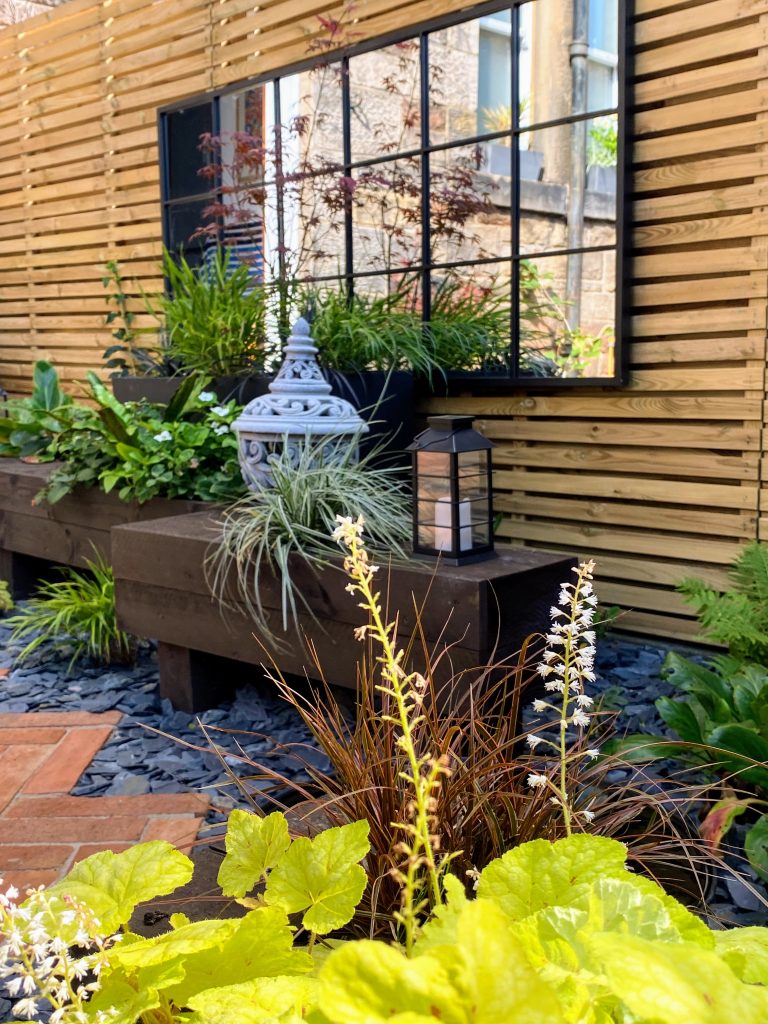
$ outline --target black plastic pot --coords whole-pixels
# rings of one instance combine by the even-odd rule
[[[131,376],[116,377],[112,379],[112,389],[115,396],[120,402],[135,401],[147,401],[158,404],[167,404],[171,399],[184,379],[183,374],[172,377]],[[258,374],[225,376],[213,378],[210,387],[220,402],[234,400],[244,406],[254,398],[267,393],[271,377]]]
[[[324,369],[326,378],[332,386],[334,394],[351,402],[369,424],[370,430],[361,443],[361,454],[368,454],[373,448],[380,449],[372,465],[395,465],[405,467],[411,466],[411,455],[404,449],[415,437],[415,391],[413,374],[409,371],[372,371],[346,372]]]

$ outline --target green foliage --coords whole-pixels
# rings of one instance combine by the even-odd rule
[[[608,115],[604,117],[594,119],[590,124],[587,146],[587,163],[592,166],[617,167],[618,135],[618,122],[615,115]]]
[[[90,395],[96,405],[56,438],[51,451],[60,462],[39,498],[53,504],[78,486],[98,486],[106,492],[116,491],[121,499],[145,502],[155,497],[229,501],[241,495],[244,489],[239,469],[237,440],[230,427],[240,410],[234,402],[216,405],[214,396],[204,391],[205,379],[195,374],[186,378],[168,405],[163,407],[144,402],[122,404],[118,401],[93,373],[88,374]]]
[[[15,606],[12,595],[11,595],[8,582],[0,579],[0,613],[10,612]]]
[[[53,438],[78,416],[78,411],[74,406],[71,398],[61,390],[57,371],[49,362],[41,360],[35,363],[33,374],[33,391],[31,397],[20,399],[8,399],[3,414],[0,418],[0,456],[49,458],[47,451]]]
[[[434,360],[438,366],[446,370],[468,371],[484,369],[489,371],[506,367],[509,358],[510,308],[507,289],[498,285],[481,286],[469,284],[454,276],[448,276],[441,281],[433,295],[429,331]]]
[[[213,592],[226,604],[231,573],[234,568],[238,600],[244,602],[262,637],[279,642],[275,630],[269,625],[270,613],[261,596],[265,578],[275,576],[281,591],[282,630],[287,631],[290,623],[295,623],[300,612],[312,613],[297,576],[314,575],[318,568],[330,565],[338,555],[338,547],[329,539],[337,517],[351,507],[362,510],[375,545],[402,558],[411,530],[410,499],[406,486],[396,470],[370,468],[375,451],[355,461],[356,438],[337,435],[308,438],[295,448],[287,446],[269,460],[273,486],[246,497],[225,510],[220,541],[207,566]]]
[[[100,555],[93,560],[86,560],[88,572],[67,567],[60,569],[62,579],[40,584],[36,595],[23,605],[7,622],[12,629],[11,642],[32,637],[17,657],[20,663],[42,645],[51,642],[65,649],[74,648],[69,669],[80,656],[87,656],[106,664],[131,662],[135,654],[135,640],[119,628],[116,617],[114,580],[111,568]]]
[[[229,251],[224,247],[215,250],[211,258],[198,267],[190,266],[183,254],[177,258],[166,250],[163,255],[163,268],[168,290],[166,294],[147,298],[148,309],[164,326],[168,341],[168,353],[184,370],[197,371],[214,376],[263,371],[270,352],[266,325],[267,303],[263,286],[256,284],[246,264],[231,265]]]
[[[686,579],[678,588],[695,610],[704,634],[712,642],[726,646],[734,658],[754,661],[768,666],[768,545],[757,542],[745,546],[729,571],[734,583],[733,589],[722,593],[695,579]]]
[[[405,285],[389,294],[372,294],[357,292],[351,297],[345,290],[315,289],[304,294],[302,302],[310,312],[312,335],[318,347],[322,364],[327,368],[343,372],[371,370],[411,369],[429,376],[436,368],[432,352],[426,341],[421,320],[406,306],[409,286]]]
[[[109,375],[113,378],[130,374],[137,375],[164,374],[169,372],[166,357],[154,346],[139,346],[138,342],[141,336],[147,333],[147,329],[139,329],[134,326],[136,315],[130,308],[130,297],[127,293],[118,261],[110,259],[106,264],[106,272],[102,280],[103,287],[112,289],[106,298],[109,310],[105,317],[106,326],[121,324],[111,331],[115,342],[103,352],[104,368],[114,371]]]
[[[263,896],[243,901],[249,909],[244,918],[191,921],[174,914],[169,932],[145,939],[125,929],[138,903],[184,884],[192,874],[192,862],[167,844],[154,841],[117,854],[96,854],[80,864],[47,894],[32,894],[25,909],[31,912],[46,897],[50,933],[72,942],[72,906],[81,907],[91,936],[123,928],[122,940],[105,951],[96,991],[83,1018],[63,1013],[63,1024],[104,1019],[121,1024],[399,1024],[603,1024],[760,1024],[768,1018],[768,929],[756,927],[713,932],[652,881],[626,869],[623,844],[585,835],[522,846],[481,873],[476,899],[466,899],[463,882],[447,875],[445,888],[452,894],[418,935],[412,957],[393,941],[334,939],[328,946],[320,933],[333,924],[329,918],[303,948],[304,928],[296,934],[286,916],[280,874],[299,883],[293,906],[312,904],[304,919],[325,905],[323,891],[330,876],[349,872],[367,852],[367,822],[295,840],[274,857]],[[228,844],[228,853],[255,834],[258,846],[263,836],[240,815],[229,822],[239,836]],[[342,912],[333,921],[341,921],[355,909],[351,891]]]

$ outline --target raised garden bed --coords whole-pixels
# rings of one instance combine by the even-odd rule
[[[8,458],[0,460],[0,578],[8,580],[15,598],[26,596],[51,563],[81,567],[98,553],[110,559],[110,529],[116,525],[187,513],[207,508],[204,502],[182,500],[154,499],[144,504],[123,501],[114,494],[106,494],[97,488],[85,489],[66,496],[54,505],[34,503],[36,496],[47,483],[56,464],[34,464]]]
[[[161,694],[185,711],[201,710],[225,699],[243,678],[231,661],[247,666],[269,664],[271,653],[284,673],[318,677],[319,671],[297,633],[282,634],[280,581],[265,574],[259,591],[271,631],[286,638],[279,652],[262,645],[244,608],[234,598],[231,607],[222,608],[211,594],[204,567],[206,556],[219,535],[219,523],[208,511],[115,527],[112,537],[112,562],[115,574],[118,616],[122,629],[158,640]],[[522,548],[487,561],[459,567],[418,560],[391,569],[387,588],[391,610],[400,612],[401,639],[406,641],[415,623],[414,607],[424,604],[422,627],[427,640],[438,649],[451,648],[440,664],[446,676],[511,656],[530,633],[545,629],[561,581],[568,578],[575,559],[558,554]],[[300,615],[298,632],[310,637],[328,682],[354,688],[362,647],[353,638],[353,628],[361,624],[361,611],[345,589],[347,580],[340,568],[329,567],[315,575],[303,562],[297,562],[292,574],[314,613]]]

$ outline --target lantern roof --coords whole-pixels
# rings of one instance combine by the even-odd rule
[[[317,349],[311,336],[308,322],[300,317],[294,325],[284,350],[284,360],[275,378],[269,385],[270,394],[257,397],[247,405],[232,426],[239,434],[262,438],[297,436],[304,438],[314,435],[355,435],[369,432],[369,428],[349,401],[331,394],[332,388],[325,378],[317,361]]]
[[[427,418],[428,428],[417,436],[412,444],[408,445],[406,450],[457,453],[493,449],[496,445],[472,427],[474,417],[466,415],[434,415]]]

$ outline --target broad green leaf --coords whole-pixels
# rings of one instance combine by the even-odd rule
[[[324,934],[344,926],[350,921],[365,889],[367,874],[358,862],[364,858],[370,849],[368,840],[369,826],[368,821],[359,821],[344,826],[327,829],[312,840],[302,836],[294,841],[269,876],[265,893],[266,903],[283,908],[288,913],[306,911],[303,918],[303,926],[314,933]]]
[[[743,984],[725,963],[715,953],[687,943],[658,943],[627,935],[603,934],[592,937],[591,948],[613,991],[635,1018],[657,1024],[762,1024],[768,1019],[768,989]]]
[[[490,903],[479,900],[466,904],[457,922],[456,943],[433,948],[433,952],[408,960],[401,952],[381,943],[354,942],[332,953],[320,973],[320,1010],[332,1024],[377,1024],[392,1022],[442,1021],[446,1024],[561,1024],[563,1019],[559,1003],[552,990],[537,977],[513,931],[513,926],[504,913]]]
[[[101,1013],[107,1011],[110,1024],[135,1024],[141,1014],[160,1006],[161,1000],[160,991],[172,984],[179,982],[184,977],[184,967],[179,961],[147,967],[131,974],[121,967],[108,967],[100,976],[98,989],[87,1005],[89,1014],[99,1023]],[[125,941],[131,941],[127,936]]]
[[[643,763],[658,759],[673,757],[677,751],[683,750],[683,746],[680,741],[665,739],[658,737],[639,734],[634,734],[611,740],[602,747],[603,753],[616,756],[629,763]]]
[[[199,394],[209,385],[210,381],[199,373],[191,373],[185,377],[167,405],[162,418],[164,422],[171,422],[181,419],[183,415],[196,405]]]
[[[226,838],[226,855],[219,869],[218,882],[225,896],[241,898],[255,886],[278,862],[290,845],[287,821],[279,811],[264,817],[235,808],[229,816]]]
[[[627,851],[623,844],[605,837],[577,834],[553,843],[543,839],[521,844],[483,869],[478,886],[478,898],[489,900],[499,906],[514,920],[520,920],[545,907],[574,905],[583,899],[592,884],[602,878],[626,878],[625,862]]]
[[[695,713],[691,703],[684,699],[680,700],[674,700],[668,697],[661,697],[654,703],[663,721],[680,736],[682,740],[691,743],[700,744],[704,742],[704,736],[702,730],[702,724]],[[711,721],[706,720],[706,726],[712,725]],[[699,708],[703,716],[703,710],[699,704]]]
[[[207,947],[184,957],[185,979],[167,992],[178,1006],[185,1006],[190,998],[205,989],[237,984],[261,978],[303,974],[312,970],[313,960],[303,948],[293,949],[293,932],[283,911],[274,907],[263,907],[234,922],[235,927],[223,943]]]
[[[722,763],[722,770],[735,774],[735,785],[747,783],[768,789],[768,743],[768,739],[759,735],[752,729],[740,724],[732,724],[715,728],[707,737],[706,742],[711,747],[710,760]]]
[[[768,928],[756,927],[741,927],[714,932],[715,950],[741,980],[748,983],[768,986]]]
[[[745,852],[751,865],[763,880],[768,881],[768,815],[762,815],[758,820],[749,830],[745,838]]]
[[[77,864],[64,879],[47,889],[48,896],[70,896],[89,907],[98,919],[102,933],[109,934],[116,931],[129,920],[137,905],[160,895],[166,895],[189,882],[193,873],[192,861],[168,842],[157,840],[140,844],[120,853],[105,851],[93,855]]]
[[[444,1024],[466,1024],[467,1018],[461,1007],[457,1005],[459,995],[453,984],[448,969],[430,955],[409,960],[400,951],[381,942],[365,940],[342,946],[328,958],[319,975],[320,987],[318,999],[320,1010],[331,1024],[380,1024],[385,1021],[402,1023],[407,1013],[409,1024],[433,1024],[437,1018]]]
[[[713,931],[701,920],[697,917],[653,880],[641,875],[629,873],[624,879],[640,892],[655,896],[663,905],[673,925],[678,932],[682,940],[693,943],[708,949],[714,949]]]
[[[111,955],[114,962],[129,971],[136,971],[140,969],[170,962],[182,957],[187,961],[193,954],[223,946],[237,930],[240,924],[239,919],[205,920],[189,924],[167,933],[127,945],[120,945]]]
[[[318,984],[315,979],[304,977],[277,977],[256,980],[237,985],[215,988],[199,993],[190,999],[188,1005],[197,1012],[190,1018],[190,1024],[304,1024],[308,1007],[316,1001]]]
[[[432,916],[420,933],[416,949],[417,955],[422,955],[436,946],[455,943],[459,918],[468,902],[463,884],[455,876],[448,874],[443,877],[443,886],[449,901],[435,908]]]
[[[37,408],[51,411],[72,400],[61,391],[57,372],[52,364],[41,359],[34,365],[33,376],[34,387],[32,401]]]
[[[451,976],[455,983],[460,978],[467,1020],[477,1024],[497,1024],[501,1021],[513,1021],[517,1024],[559,1024],[562,1018],[559,1002],[554,993],[534,972],[523,947],[515,937],[514,927],[504,912],[486,901],[477,900],[464,906],[457,927],[457,947],[460,955],[456,962],[459,974]]]

